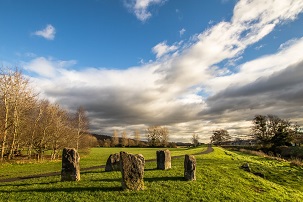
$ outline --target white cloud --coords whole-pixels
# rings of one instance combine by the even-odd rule
[[[168,74],[166,77],[167,81],[167,85],[181,85],[188,88],[188,87],[199,84],[203,85],[207,84],[209,79],[213,77],[211,69],[212,66],[226,59],[238,58],[248,46],[257,42],[272,31],[277,24],[287,22],[294,19],[302,11],[303,5],[303,0],[287,1],[283,1],[282,6],[274,0],[267,0],[263,7],[263,1],[250,1],[244,0],[238,2],[234,9],[234,15],[230,22],[220,22],[197,36],[197,41],[181,54],[179,58],[173,61],[173,68],[167,67]]]
[[[133,12],[140,21],[144,22],[152,16],[151,12],[148,10],[151,5],[159,5],[163,4],[166,0],[124,0],[124,5],[132,12]]]
[[[166,41],[163,41],[152,48],[152,52],[157,55],[155,56],[158,58],[159,58],[169,53],[176,51],[178,48],[178,46],[176,45],[168,46]]]
[[[207,84],[213,93],[216,93],[223,90],[228,86],[237,85],[245,85],[255,81],[256,80],[261,77],[271,76],[274,72],[278,72],[288,67],[289,66],[297,63],[303,59],[302,55],[299,51],[303,49],[303,38],[296,40],[291,40],[292,45],[288,45],[287,48],[281,49],[275,54],[265,56],[245,63],[240,65],[237,73],[226,76],[220,77],[215,77],[208,81],[208,84]]]
[[[255,50],[259,50],[263,48],[263,47],[266,45],[262,44],[260,45],[256,47],[255,46]]]
[[[215,23],[213,20],[209,20],[208,24],[211,25]]]
[[[38,74],[38,76],[49,78],[55,78],[58,74],[61,71],[65,68],[70,66],[76,64],[76,61],[73,60],[69,61],[57,61],[52,59],[48,59],[43,57],[38,57],[26,63],[23,63],[23,67],[28,71]]]
[[[303,0],[285,1],[281,2],[272,0],[256,1],[241,0],[237,3],[234,9],[234,14],[231,21],[218,23],[202,33],[198,34],[193,40],[181,47],[179,43],[175,43],[170,47],[166,41],[157,44],[152,50],[160,60],[123,70],[116,70],[92,68],[79,71],[62,68],[61,62],[43,58],[37,58],[26,67],[44,77],[34,79],[45,95],[57,101],[64,106],[74,109],[81,105],[85,106],[90,113],[93,121],[95,131],[102,126],[102,134],[105,131],[110,133],[113,126],[125,128],[142,127],[155,124],[168,125],[172,131],[176,140],[186,138],[188,142],[193,132],[201,133],[205,138],[210,135],[212,130],[222,127],[232,131],[247,132],[250,125],[248,119],[253,117],[256,112],[251,110],[256,105],[243,105],[248,101],[239,96],[228,99],[214,100],[214,103],[209,102],[207,96],[225,95],[218,94],[232,86],[245,86],[257,83],[263,77],[268,77],[287,68],[303,59],[301,52],[303,48],[303,39],[299,39],[288,44],[281,49],[275,54],[256,59],[237,66],[237,72],[227,68],[215,67],[222,61],[237,61],[248,46],[257,42],[272,31],[277,24],[288,22],[296,17],[303,9]],[[148,16],[148,9],[152,1],[133,1],[133,9],[140,9]],[[280,105],[276,107],[271,103],[272,109],[268,108],[263,112],[270,113],[271,109],[277,110]],[[257,102],[261,102],[263,97],[259,96]],[[149,19],[143,16],[142,21]],[[288,110],[287,106],[282,110]],[[171,54],[178,51],[178,54]]]
[[[295,44],[296,42],[297,44],[298,39],[292,39],[280,45],[279,48],[281,50],[285,49]]]
[[[180,37],[184,35],[183,34],[187,31],[183,28],[179,31]]]
[[[44,38],[48,40],[53,40],[55,37],[56,31],[55,27],[51,26],[53,25],[48,24],[43,30],[39,30],[34,33],[34,35],[43,37]]]

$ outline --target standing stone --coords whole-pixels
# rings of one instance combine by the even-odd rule
[[[123,189],[136,190],[143,190],[144,188],[144,183],[143,179],[144,173],[144,166],[143,162],[140,157],[136,156],[138,155],[129,154],[125,152],[120,152],[120,159],[122,178],[122,187]]]
[[[185,155],[184,164],[184,176],[185,180],[192,181],[196,180],[196,160],[194,156],[192,155]]]
[[[61,181],[79,181],[80,179],[80,167],[79,165],[80,157],[76,149],[72,148],[65,148],[63,149],[62,158],[62,166],[61,177]]]
[[[120,154],[118,153],[114,153],[116,154],[111,154],[107,160],[106,164],[105,171],[109,172],[110,171],[120,171]]]
[[[145,159],[143,155],[141,154],[136,154],[137,157],[142,161],[143,165],[144,167],[145,165]]]
[[[244,171],[251,172],[251,169],[248,163],[244,163],[241,167]]]
[[[170,151],[168,150],[159,150],[155,153],[157,154],[157,169],[166,170],[171,168],[171,158]]]

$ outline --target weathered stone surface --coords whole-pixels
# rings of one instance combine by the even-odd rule
[[[196,180],[196,160],[194,156],[192,155],[185,155],[184,164],[184,176],[185,180],[192,181]]]
[[[171,168],[171,155],[169,150],[159,150],[156,152],[157,156],[157,169],[166,170]]]
[[[248,163],[244,163],[241,167],[244,171],[251,172],[251,169]]]
[[[120,154],[118,153],[114,153],[116,154],[111,154],[108,158],[106,164],[105,171],[120,171]]]
[[[123,189],[134,190],[143,190],[144,188],[144,179],[143,181],[144,173],[144,164],[141,158],[137,155],[129,154],[125,152],[120,152],[120,159],[122,178],[122,187]]]
[[[143,155],[141,154],[136,154],[137,157],[142,161],[143,165],[144,167],[145,165],[145,159]]]
[[[61,181],[79,181],[80,179],[80,167],[79,165],[80,157],[76,149],[72,148],[65,148],[63,149],[62,158],[62,164],[61,177]]]

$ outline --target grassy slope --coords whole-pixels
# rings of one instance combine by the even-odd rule
[[[105,172],[100,169],[81,173],[81,181],[77,182],[60,182],[59,176],[27,180],[9,183],[2,183],[0,186],[0,200],[7,201],[22,201],[26,200],[31,201],[126,201],[205,201],[303,201],[303,169],[296,167],[290,167],[289,163],[270,160],[255,156],[251,156],[227,151],[216,147],[215,152],[205,155],[197,155],[197,181],[193,182],[183,181],[183,158],[172,160],[172,169],[165,171],[155,170],[156,162],[151,162],[146,164],[145,176],[144,178],[146,189],[138,192],[128,191],[122,191],[120,182],[121,174],[118,172]],[[265,179],[259,177],[244,171],[239,168],[245,162],[249,162],[254,172],[262,172],[266,175]],[[146,152],[145,155],[154,158],[154,151],[148,152],[143,149],[141,153]],[[198,151],[192,150],[187,150],[186,153],[195,153]],[[94,159],[92,155],[89,159]]]

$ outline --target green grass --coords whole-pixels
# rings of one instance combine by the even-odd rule
[[[20,177],[28,175],[33,175],[54,172],[61,172],[61,158],[60,160],[50,161],[45,160],[41,162],[33,161],[30,162],[26,161],[21,161],[1,163],[0,166],[0,180],[9,178]],[[108,158],[110,154],[122,151],[125,151],[131,153],[142,153],[146,160],[151,159],[155,159],[156,151],[162,148],[92,148],[88,154],[87,150],[79,151],[80,155],[80,167],[85,168],[95,166],[105,165]],[[171,154],[172,156],[183,155],[187,153],[192,154],[203,151],[207,148],[204,147],[199,147],[195,148],[170,148]]]
[[[121,172],[105,172],[101,169],[81,172],[81,181],[77,182],[60,182],[60,176],[47,177],[0,184],[0,201],[113,201],[303,201],[303,171],[302,167],[293,167],[287,162],[272,160],[240,153],[226,151],[220,148],[215,148],[215,152],[205,155],[196,155],[197,163],[197,181],[189,182],[183,180],[183,158],[172,160],[172,169],[164,171],[160,170],[155,170],[156,162],[150,162],[146,163],[144,176],[145,190],[141,191],[125,191],[121,190]],[[113,153],[121,150],[121,148],[109,148],[107,149],[93,149],[90,155],[82,158],[83,165],[92,166],[94,160],[98,160],[103,165],[109,153]],[[155,152],[157,149],[147,149],[129,149],[128,152],[137,153],[142,153],[148,159],[155,158]],[[261,172],[265,174],[265,179],[244,171],[239,168],[244,162],[248,162],[254,172]],[[175,149],[172,153],[184,154],[187,153],[197,153],[198,150]]]

